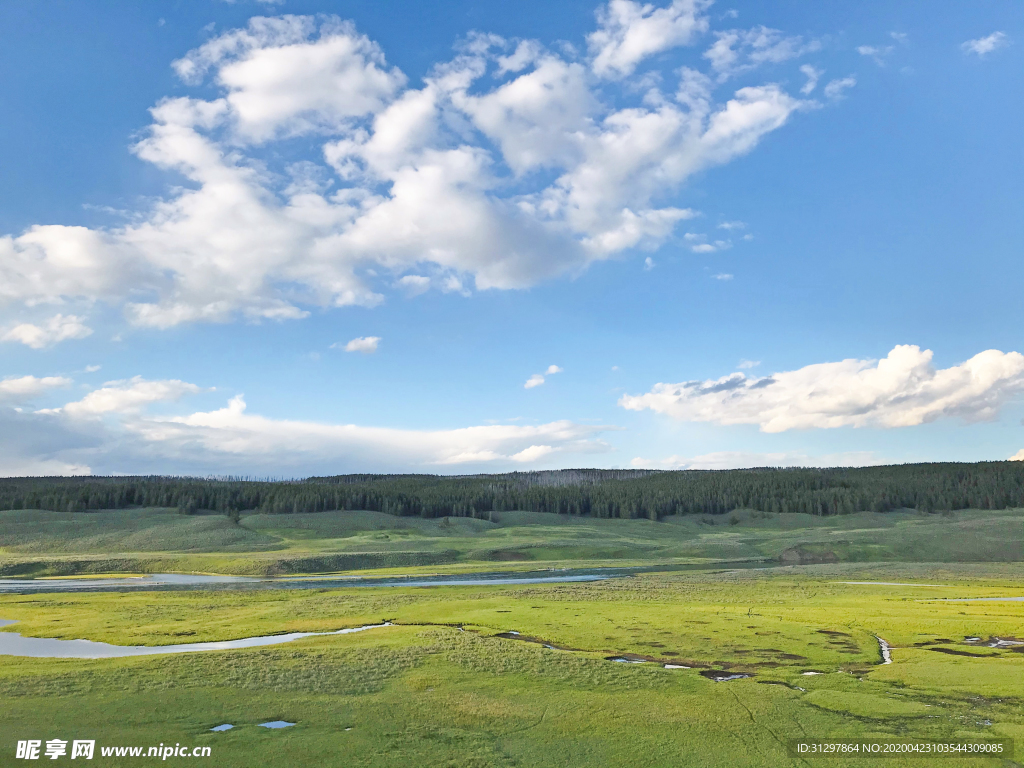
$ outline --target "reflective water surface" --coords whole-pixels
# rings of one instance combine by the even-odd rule
[[[155,574],[131,577],[47,579],[0,579],[0,594],[9,593],[28,594],[48,592],[102,592],[245,589],[308,589],[403,586],[407,587],[511,585],[551,583],[587,582],[654,572],[696,570],[732,570],[764,567],[763,560],[715,563],[660,565],[633,567],[566,568],[528,571],[497,571],[466,574],[444,574],[421,576],[370,577],[346,575],[326,575],[263,577],[192,574]]]
[[[13,632],[0,632],[0,655],[5,655],[42,658],[77,658],[90,659],[227,650],[280,644],[308,637],[348,634],[392,625],[385,623],[343,629],[332,632],[306,632],[244,638],[235,640],[158,646],[120,646],[80,639],[68,640],[49,638],[25,637]],[[10,625],[15,622],[0,620],[0,626]]]

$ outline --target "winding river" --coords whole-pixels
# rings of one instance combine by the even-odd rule
[[[331,632],[311,632],[252,637],[228,641],[206,642],[157,646],[120,646],[80,639],[68,640],[48,638],[26,637],[10,632],[0,632],[0,655],[42,658],[66,658],[91,659],[186,653],[208,651],[228,650],[281,644],[309,637],[349,634],[393,625],[387,623],[342,629]],[[0,619],[0,626],[7,626],[16,622]]]
[[[0,579],[0,594],[27,594],[65,592],[109,592],[246,589],[313,589],[367,587],[406,587],[507,585],[597,581],[631,574],[614,572],[622,569],[606,569],[610,572],[589,571],[585,572],[502,572],[460,575],[402,576],[392,577],[316,576],[277,577],[214,576],[191,574],[154,574],[142,577],[127,577],[56,579]]]
[[[464,574],[444,574],[421,576],[368,577],[345,575],[325,575],[265,577],[161,573],[138,577],[15,579],[0,579],[0,594],[27,594],[65,592],[115,592],[138,591],[284,589],[325,589],[371,587],[481,586],[584,582],[626,577],[638,574],[665,571],[742,569],[764,567],[762,560],[733,562],[642,566],[638,567],[570,568],[527,571],[499,571]]]

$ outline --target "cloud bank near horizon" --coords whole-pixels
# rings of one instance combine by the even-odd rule
[[[150,380],[135,378],[109,382],[60,407],[41,409],[0,407],[0,476],[54,474],[126,473],[237,474],[302,475],[359,471],[411,471],[433,473],[530,469],[540,461],[567,464],[611,449],[599,435],[615,428],[577,424],[565,419],[537,425],[496,424],[434,430],[401,429],[268,418],[249,412],[243,395],[234,396],[223,408],[168,416],[166,407],[205,390],[196,385],[178,380]],[[63,377],[25,377],[0,380],[0,403],[26,403],[47,392],[74,383]]]
[[[603,436],[620,428],[558,420],[536,425],[490,424],[451,429],[419,430],[269,418],[249,412],[243,395],[233,396],[223,408],[182,412],[181,401],[213,390],[177,379],[149,380],[139,377],[109,381],[58,407],[32,409],[31,403],[73,386],[74,380],[61,376],[29,376],[0,379],[0,475],[116,473],[246,474],[301,475],[360,471],[479,472],[594,465],[594,457],[615,452]],[[618,404],[633,411],[651,410],[681,421],[702,421],[728,425],[756,425],[765,433],[846,427],[899,428],[918,426],[941,418],[960,418],[970,422],[996,419],[1001,408],[1024,392],[1024,354],[988,350],[949,368],[935,369],[931,351],[900,344],[881,360],[850,359],[756,377],[738,372],[713,380],[656,385],[645,395],[623,395]],[[631,459],[630,466],[659,469],[720,469],[759,466],[859,466],[893,462],[864,451],[811,455],[794,450],[760,452],[727,450],[697,455]],[[561,367],[551,364],[544,375],[561,374]],[[1024,460],[1024,449],[1007,460]]]
[[[898,345],[882,360],[848,360],[810,365],[794,370],[755,378],[739,372],[714,380],[658,383],[646,394],[621,396],[619,406],[634,411],[651,410],[680,421],[709,422],[724,425],[757,425],[763,433],[777,433],[795,429],[829,429],[843,427],[897,428],[920,425],[942,418],[959,417],[969,422],[993,420],[1003,406],[1024,389],[1024,354],[987,350],[958,365],[936,370],[931,364],[933,353],[913,345]]]

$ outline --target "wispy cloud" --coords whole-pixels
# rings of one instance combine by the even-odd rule
[[[983,57],[992,52],[1009,44],[1009,38],[1003,31],[997,31],[987,36],[967,41],[961,44],[961,49],[966,53],[971,53]]]
[[[895,46],[878,46],[862,45],[855,48],[860,55],[871,58],[877,65],[881,67],[885,66],[886,58],[895,50]]]
[[[856,85],[856,79],[852,75],[844,78],[832,80],[825,87],[823,92],[826,97],[833,100],[837,100],[841,98],[846,90]]]
[[[739,73],[752,70],[764,64],[779,63],[820,49],[820,43],[815,40],[806,41],[800,36],[787,36],[782,31],[761,26],[746,30],[731,30],[715,33],[716,41],[703,55],[718,74],[721,81]]]
[[[808,64],[800,66],[800,71],[804,74],[807,80],[800,90],[802,94],[807,95],[811,94],[815,89],[819,80],[824,73],[824,69],[820,69]]]
[[[403,276],[397,281],[397,285],[404,289],[410,296],[419,295],[429,290],[431,286],[431,282],[430,278],[425,276],[412,274]]]

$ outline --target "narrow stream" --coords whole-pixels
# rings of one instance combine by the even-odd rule
[[[206,642],[159,646],[120,646],[80,639],[68,640],[49,638],[24,637],[17,633],[0,632],[0,655],[5,655],[40,658],[70,658],[87,659],[114,658],[134,656],[171,654],[226,650],[281,644],[309,637],[349,634],[393,625],[389,623],[384,623],[343,629],[331,632],[311,632],[252,637],[228,641]],[[6,626],[16,622],[0,619],[0,626]]]
[[[892,664],[891,647],[883,638],[876,636],[878,642],[882,660],[881,663],[883,665]]]

